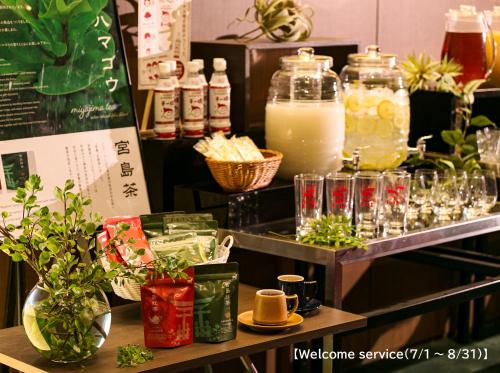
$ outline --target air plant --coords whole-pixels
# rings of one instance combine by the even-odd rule
[[[250,6],[246,11],[244,17],[237,18],[237,22],[245,22],[256,23],[258,27],[238,37],[238,38],[254,40],[264,35],[275,42],[290,41],[299,41],[306,40],[311,35],[313,10],[310,6],[301,4],[299,0],[255,0],[254,5]]]

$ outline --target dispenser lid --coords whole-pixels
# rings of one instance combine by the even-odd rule
[[[349,65],[356,66],[390,67],[391,68],[396,66],[397,62],[397,56],[394,54],[380,53],[380,48],[376,45],[370,45],[366,47],[366,52],[364,53],[348,54],[348,61]]]
[[[446,15],[447,24],[446,25],[446,30],[450,32],[482,32],[486,30],[487,26],[485,21],[485,17],[483,12],[477,12],[475,6],[469,5],[460,5],[458,9],[449,9]]]
[[[486,11],[486,14],[488,22],[492,28],[496,31],[500,31],[500,6],[494,6],[492,11]]]
[[[333,65],[333,58],[329,56],[319,55],[314,55],[314,49],[309,47],[304,48],[298,48],[298,55],[285,56],[280,58],[280,63],[282,67],[287,68],[294,68],[292,67],[307,69],[318,69],[316,68],[330,69]]]

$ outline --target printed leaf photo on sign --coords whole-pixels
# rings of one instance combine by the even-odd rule
[[[1,89],[0,102],[0,140],[51,135],[130,126],[135,124],[131,105],[129,88],[121,50],[116,44],[118,40],[113,1],[104,0],[0,0],[0,85]]]

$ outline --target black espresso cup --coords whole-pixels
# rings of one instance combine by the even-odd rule
[[[297,294],[299,302],[299,309],[303,308],[316,294],[317,290],[317,281],[305,281],[303,276],[295,275],[279,275],[278,278],[279,289],[283,291],[286,295],[290,295]]]

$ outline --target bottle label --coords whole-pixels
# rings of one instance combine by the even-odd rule
[[[205,133],[208,133],[209,131],[209,126],[208,113],[209,109],[208,96],[208,85],[204,85],[203,88],[204,108],[204,116],[203,114],[204,120],[204,127]]]
[[[229,119],[230,115],[230,95],[231,87],[215,87],[211,86],[209,91],[210,93],[209,101],[210,105],[210,120],[215,119]]]
[[[180,131],[180,125],[181,105],[181,89],[180,87],[176,87],[174,91],[175,95],[175,123],[176,131],[179,135]]]
[[[155,119],[154,123],[155,125],[154,129],[159,138],[175,138],[175,90],[155,90],[154,95],[154,111]]]
[[[203,88],[182,88],[183,98],[182,102],[183,106],[183,120],[184,136],[192,138],[195,137],[203,137],[204,132],[203,107]]]

